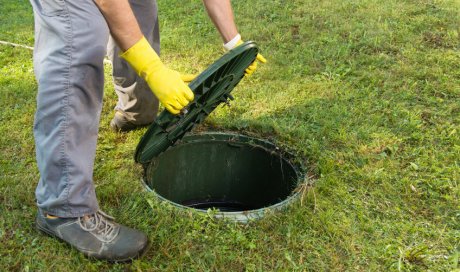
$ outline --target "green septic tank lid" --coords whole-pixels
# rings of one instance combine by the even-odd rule
[[[252,42],[246,42],[236,48],[231,50],[224,55],[210,66],[189,84],[190,89],[194,92],[195,98],[186,108],[186,114],[174,115],[165,110],[159,115],[140,140],[135,152],[135,161],[143,164],[147,163],[153,158],[157,156],[180,139],[197,124],[202,122],[218,105],[234,98],[229,94],[243,77],[246,69],[256,58],[258,51],[257,45]]]

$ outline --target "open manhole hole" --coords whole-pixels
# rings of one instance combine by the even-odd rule
[[[262,217],[267,210],[276,210],[284,207],[297,198],[298,194],[293,191],[303,179],[300,166],[293,163],[291,155],[281,151],[273,144],[264,140],[238,134],[211,132],[196,134],[187,134],[196,124],[200,123],[220,104],[233,99],[230,93],[244,76],[244,70],[255,60],[258,50],[253,42],[247,42],[223,56],[197,77],[189,86],[195,94],[195,100],[188,106],[185,114],[179,116],[163,111],[142,138],[136,150],[135,160],[144,165],[144,184],[155,196],[180,208],[193,208],[203,213],[210,209],[216,209],[216,216],[244,222],[249,219]]]
[[[205,212],[209,209],[217,209],[216,216],[223,217],[239,221],[246,221],[252,218],[261,218],[267,210],[283,208],[298,196],[293,192],[301,178],[298,166],[290,162],[290,157],[283,153],[272,143],[262,140],[237,134],[210,132],[207,133],[195,134],[186,136],[172,147],[151,161],[146,170],[144,180],[146,187],[160,198],[182,208],[189,207]]]

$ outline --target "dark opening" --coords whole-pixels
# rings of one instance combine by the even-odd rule
[[[175,203],[198,209],[206,210],[210,208],[216,208],[223,212],[242,211],[252,210],[271,206],[288,198],[296,187],[298,178],[297,173],[291,163],[277,152],[276,147],[264,141],[262,145],[258,142],[236,139],[218,140],[207,137],[200,139],[196,137],[191,141],[185,141],[169,149],[153,160],[147,168],[146,177],[146,184],[158,194],[164,198]]]

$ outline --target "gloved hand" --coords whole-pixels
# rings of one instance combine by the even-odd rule
[[[256,70],[257,66],[257,61],[259,61],[262,63],[266,63],[267,61],[260,53],[258,54],[257,55],[256,59],[245,71],[245,76],[250,76]],[[227,51],[228,51],[242,44],[243,42],[241,39],[241,38],[240,34],[237,34],[234,38],[224,45],[224,49]]]
[[[189,83],[194,80],[197,76],[197,74],[181,74],[181,78],[184,82],[188,84]]]
[[[179,114],[181,110],[191,101],[194,99],[194,94],[190,89],[183,81],[179,73],[166,67],[161,61],[159,57],[144,37],[122,54],[120,56],[124,59],[131,65],[138,75],[142,77],[148,84],[150,88],[159,100],[170,113]]]

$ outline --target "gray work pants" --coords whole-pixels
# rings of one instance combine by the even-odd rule
[[[37,163],[40,173],[40,179],[36,191],[37,205],[45,212],[62,217],[78,217],[96,212],[98,207],[93,180],[93,168],[100,115],[102,104],[104,78],[103,61],[106,54],[109,32],[106,22],[93,0],[30,0],[34,10],[35,32],[34,69],[38,83],[37,110],[35,115],[34,130]],[[148,87],[140,87],[144,83],[131,71],[125,63],[112,55],[114,63],[114,75],[118,93],[122,94],[119,105],[128,109],[140,110],[133,100],[139,100],[140,92],[147,93]],[[135,14],[140,14],[146,18],[138,18],[145,35],[153,42],[157,28],[156,4],[154,0],[132,0],[132,4]],[[147,26],[147,34],[142,26],[145,19]],[[147,95],[154,106],[155,102],[152,96]],[[119,50],[111,46],[113,55]],[[158,38],[153,45],[158,49]]]

